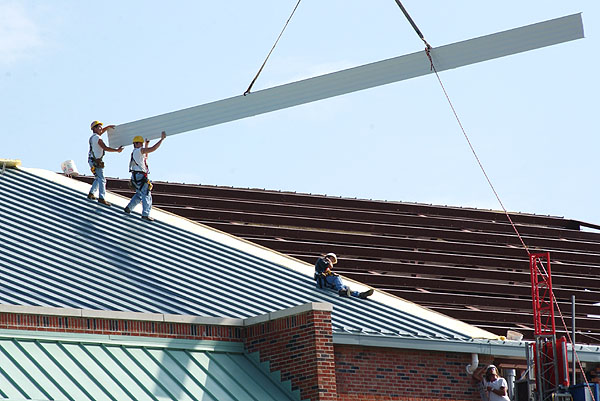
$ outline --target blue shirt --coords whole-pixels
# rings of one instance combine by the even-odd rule
[[[330,264],[329,260],[323,257],[322,257],[317,260],[317,261],[315,265],[315,271],[317,274],[321,274],[325,272],[330,266]]]

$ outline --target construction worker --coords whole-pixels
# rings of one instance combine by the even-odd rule
[[[344,285],[340,277],[332,271],[333,265],[337,263],[337,256],[333,253],[328,253],[318,259],[315,265],[315,278],[320,288],[329,288],[338,291],[338,296],[347,297],[351,296],[365,299],[373,294],[374,290],[372,289],[363,292],[351,291],[348,286]]]
[[[91,124],[92,135],[89,139],[89,148],[88,161],[92,173],[95,177],[89,192],[87,198],[94,201],[96,198],[94,194],[98,189],[98,202],[103,205],[110,206],[110,203],[105,200],[106,181],[103,173],[104,167],[103,157],[106,152],[116,152],[120,153],[123,149],[122,146],[116,149],[106,145],[101,138],[101,135],[109,129],[114,128],[114,125],[109,125],[103,128],[103,124],[99,121],[93,121]]]
[[[133,144],[134,148],[132,152],[129,167],[131,174],[131,184],[137,191],[130,201],[128,205],[124,208],[124,212],[128,214],[142,201],[142,219],[150,221],[155,220],[149,216],[152,205],[152,200],[151,193],[152,185],[148,178],[149,171],[147,162],[148,154],[153,152],[158,149],[161,144],[166,137],[165,130],[161,134],[161,139],[149,148],[149,140],[144,140],[142,136],[137,136],[133,138]]]
[[[506,380],[500,376],[497,367],[494,365],[490,365],[486,367],[477,369],[473,374],[473,378],[482,382],[482,391],[483,389],[481,396],[482,400],[491,401],[510,401],[508,394],[508,385]]]

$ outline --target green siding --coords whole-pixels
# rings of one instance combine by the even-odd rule
[[[50,340],[39,339],[0,338],[0,399],[13,400],[132,401],[252,401],[273,401],[298,399],[281,383],[276,382],[268,372],[261,371],[243,353],[177,348],[78,342],[74,340]]]

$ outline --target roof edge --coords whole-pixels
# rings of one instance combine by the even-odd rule
[[[0,313],[18,313],[34,315],[92,318],[145,321],[172,323],[200,324],[226,326],[237,326],[239,327],[248,326],[290,316],[296,315],[310,311],[327,311],[331,312],[333,308],[332,304],[321,302],[310,302],[308,303],[277,311],[244,319],[223,317],[198,316],[122,311],[95,310],[39,306],[32,306],[0,304]]]
[[[55,341],[94,344],[99,344],[119,346],[139,346],[157,348],[173,348],[200,351],[210,351],[223,352],[244,353],[244,346],[243,342],[180,339],[153,337],[119,335],[76,333],[37,330],[33,331],[13,329],[0,329],[0,338],[55,342]]]
[[[129,320],[174,323],[204,324],[211,325],[234,326],[244,326],[244,319],[197,316],[153,313],[141,312],[98,310],[37,306],[32,306],[0,304],[0,313],[21,313],[25,314],[70,317],[97,318],[106,319]]]
[[[277,311],[244,319],[244,326],[249,326],[270,321],[311,311],[326,311],[331,312],[333,309],[333,304],[322,302],[310,302],[308,303]]]
[[[527,342],[522,341],[500,340],[484,340],[478,339],[466,341],[454,340],[446,340],[410,338],[386,337],[362,334],[333,333],[333,341],[334,345],[355,345],[369,347],[381,347],[390,348],[447,352],[466,353],[473,353],[485,355],[492,355],[498,357],[514,357],[526,359],[525,346]],[[579,360],[583,362],[600,362],[600,347],[594,346],[580,345],[575,348]],[[569,361],[571,360],[571,345],[567,344]]]

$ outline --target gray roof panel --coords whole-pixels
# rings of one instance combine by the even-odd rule
[[[223,317],[246,318],[311,302],[328,302],[333,304],[332,321],[334,331],[429,338],[466,339],[474,337],[496,337],[487,332],[378,291],[369,301],[339,297],[333,292],[316,288],[312,277],[313,267],[297,260],[170,214],[154,209],[152,215],[158,219],[151,223],[143,221],[134,213],[127,215],[121,210],[128,200],[110,193],[107,198],[115,204],[109,208],[84,198],[89,185],[41,170],[9,169],[0,178],[0,279],[2,283],[0,303],[8,304]],[[365,289],[360,283],[347,280],[352,288]]]

